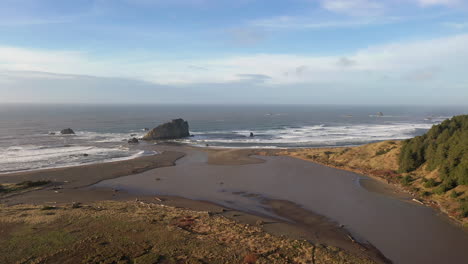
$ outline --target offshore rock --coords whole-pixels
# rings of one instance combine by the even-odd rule
[[[143,138],[145,140],[157,140],[174,139],[178,139],[190,136],[189,131],[189,127],[188,122],[183,120],[179,118],[180,119],[175,119],[170,122],[160,125],[148,132]]]
[[[61,131],[60,133],[64,135],[71,134],[75,134],[75,133],[71,128],[67,128],[62,130]]]

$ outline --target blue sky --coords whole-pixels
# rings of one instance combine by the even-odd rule
[[[107,103],[260,103],[355,104],[466,104],[468,98],[468,0],[295,0],[285,1],[263,0],[83,0],[66,1],[46,0],[1,0],[0,8],[0,102]]]

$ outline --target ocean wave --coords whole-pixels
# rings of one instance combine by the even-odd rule
[[[98,143],[103,143],[124,142],[128,140],[128,139],[133,137],[140,138],[144,136],[146,132],[138,131],[133,131],[125,133],[104,133],[85,131],[78,131],[77,133],[76,131],[76,136],[82,139]]]
[[[123,147],[106,148],[93,146],[76,146],[72,145],[50,146],[42,146],[29,145],[25,146],[15,146],[0,150],[0,173],[16,171],[50,168],[74,166],[78,165],[121,160],[131,159],[143,156],[158,154],[156,151],[132,151],[127,148]]]
[[[231,146],[238,144],[255,146],[256,145],[264,146],[268,145],[273,147],[285,145],[296,146],[302,146],[307,145],[314,146],[325,145],[323,146],[338,145],[352,145],[375,141],[397,139],[404,139],[412,137],[420,130],[428,130],[433,124],[423,123],[412,124],[410,123],[394,123],[392,124],[371,124],[341,125],[331,126],[322,124],[318,125],[298,127],[285,127],[277,129],[259,130],[237,130],[221,133],[217,131],[202,133],[194,133],[195,137],[186,141],[196,145],[210,144]],[[254,133],[254,137],[250,137],[250,132]]]

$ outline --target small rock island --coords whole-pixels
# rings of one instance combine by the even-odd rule
[[[143,140],[157,140],[178,139],[188,137],[190,136],[189,131],[189,127],[188,122],[180,118],[179,119],[175,119],[170,122],[162,124],[151,130],[143,137]]]
[[[76,133],[70,128],[67,128],[62,130],[59,132],[63,135],[72,135]]]

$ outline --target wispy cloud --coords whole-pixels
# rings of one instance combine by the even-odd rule
[[[402,79],[410,81],[417,82],[427,81],[435,79],[437,74],[440,73],[441,69],[437,67],[429,67],[431,68],[420,69],[414,70],[407,73],[403,74]]]
[[[241,82],[258,83],[263,83],[273,78],[270,78],[272,77],[262,74],[237,74],[237,77],[239,77]]]
[[[227,32],[232,42],[237,45],[248,46],[257,44],[262,41],[265,40],[266,36],[265,33],[260,30],[256,28],[248,27],[238,27],[240,28],[235,28],[227,30]]]
[[[441,24],[452,29],[461,30],[468,29],[468,22],[445,22]]]
[[[444,6],[452,7],[463,4],[463,0],[416,0],[416,2],[420,4],[422,6],[433,6],[437,5]]]
[[[355,65],[356,63],[356,61],[348,58],[346,57],[342,57],[337,61],[337,65],[341,67],[350,67]]]
[[[402,18],[394,16],[390,16],[375,18],[370,17],[356,18],[346,18],[324,19],[317,19],[310,16],[279,16],[263,19],[259,19],[248,22],[252,26],[270,30],[281,29],[291,29],[302,30],[300,29],[316,30],[334,28],[353,28],[371,25],[386,24],[400,22]]]
[[[386,8],[387,8],[383,1],[367,0],[321,0],[321,6],[325,9],[332,12],[348,15],[355,16],[378,16],[385,12]]]
[[[22,26],[39,25],[58,24],[69,23],[73,21],[73,17],[58,17],[56,18],[23,18],[5,19],[0,19],[0,26]]]

